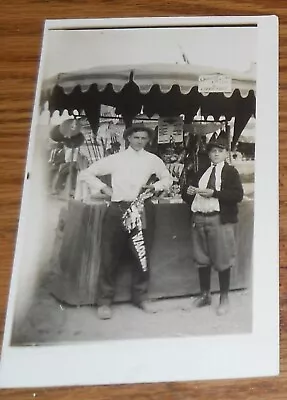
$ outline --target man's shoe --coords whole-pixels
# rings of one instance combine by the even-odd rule
[[[112,313],[111,308],[107,305],[100,305],[97,310],[98,318],[102,320],[104,320],[111,319],[112,315]]]
[[[205,292],[195,300],[195,305],[197,308],[201,308],[202,307],[211,305],[212,301],[211,296],[209,292]]]
[[[150,301],[140,301],[142,302],[138,302],[134,303],[135,306],[139,308],[143,311],[150,314],[155,313],[157,312]]]
[[[229,311],[229,300],[227,295],[220,297],[220,302],[216,312],[218,316],[222,316],[228,313]]]

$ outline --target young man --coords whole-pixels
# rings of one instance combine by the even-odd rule
[[[112,315],[110,307],[115,293],[116,273],[119,260],[123,247],[129,238],[128,232],[124,229],[122,217],[131,204],[138,196],[142,189],[154,192],[168,189],[172,183],[172,179],[162,160],[155,155],[144,150],[153,137],[153,131],[141,125],[135,125],[125,130],[124,137],[128,144],[128,148],[124,151],[111,155],[96,162],[87,169],[80,173],[79,179],[88,183],[92,188],[102,192],[111,198],[111,202],[107,210],[103,223],[101,266],[99,280],[98,315],[100,319],[109,319]],[[148,271],[143,271],[138,259],[136,258],[133,266],[132,293],[132,303],[143,310],[148,312],[148,305],[145,299],[148,285]],[[151,243],[148,239],[152,236],[152,232],[147,234],[148,229],[152,230],[153,218],[149,217],[150,213],[146,210],[146,229],[144,229],[144,238],[147,246]],[[111,174],[111,188],[96,177]],[[154,173],[159,180],[153,184],[147,185],[148,180]],[[152,203],[144,205],[146,209],[150,207]]]
[[[238,220],[238,203],[243,199],[243,190],[239,174],[237,170],[226,162],[228,154],[228,143],[225,132],[221,132],[217,140],[213,139],[207,144],[207,149],[211,164],[208,169],[192,176],[183,189],[182,197],[191,207],[193,224],[192,237],[194,256],[195,263],[198,269],[201,294],[196,301],[196,306],[201,307],[211,305],[210,284],[211,266],[217,271],[219,275],[220,295],[220,300],[217,312],[219,316],[227,313],[229,308],[229,303],[228,296],[230,281],[230,269],[234,266],[236,258],[235,225]]]

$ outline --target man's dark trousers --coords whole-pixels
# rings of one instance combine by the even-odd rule
[[[110,305],[114,298],[117,274],[120,258],[124,249],[128,244],[133,251],[129,233],[124,228],[122,221],[122,216],[131,203],[125,202],[111,202],[106,212],[103,222],[103,227],[101,245],[101,264],[99,278],[98,305]],[[131,294],[133,303],[138,304],[145,300],[148,288],[149,278],[149,268],[144,273],[138,259],[133,252],[132,273],[132,283]],[[148,261],[153,240],[155,224],[155,212],[154,205],[151,201],[147,200],[145,204],[146,228],[143,232],[146,248],[147,258]]]

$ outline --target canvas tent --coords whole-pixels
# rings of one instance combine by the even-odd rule
[[[42,86],[41,101],[42,106],[48,101],[50,114],[57,110],[61,113],[66,109],[71,114],[76,110],[85,112],[95,133],[98,127],[101,103],[115,107],[117,114],[122,116],[127,126],[131,124],[133,120],[141,111],[150,118],[154,115],[165,116],[175,116],[184,114],[186,123],[191,123],[199,109],[203,117],[213,116],[217,121],[222,115],[228,120],[235,118],[233,144],[233,148],[241,133],[251,117],[256,114],[256,67],[244,73],[237,73],[209,68],[198,67],[187,64],[144,64],[146,65],[95,67],[95,68],[68,73],[61,73],[44,81]],[[231,77],[231,90],[227,92],[202,93],[199,89],[199,79],[201,75],[226,76]]]

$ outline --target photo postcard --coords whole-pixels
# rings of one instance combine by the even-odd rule
[[[0,365],[0,386],[5,387],[34,387],[88,385],[240,378],[277,375],[279,371],[279,303],[278,174],[278,22],[275,16],[247,17],[203,17],[49,20],[45,22],[42,48],[28,150],[22,201]]]

